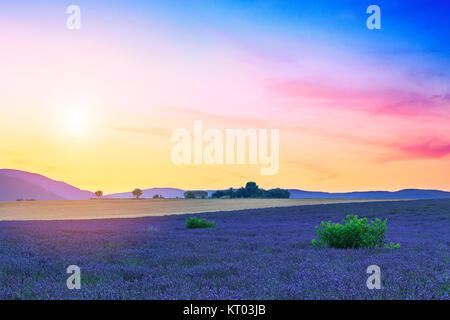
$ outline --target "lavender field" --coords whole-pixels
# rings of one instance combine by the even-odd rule
[[[450,200],[418,200],[412,201],[352,203],[243,210],[239,211],[120,219],[48,221],[0,221],[0,299],[449,299]],[[339,223],[346,214],[356,214],[362,217],[388,218],[387,240],[402,244],[398,250],[380,249],[341,250],[337,249],[320,249],[312,246],[311,241],[316,236],[314,227],[324,219]],[[370,291],[366,285],[368,265],[378,265],[381,269],[382,289]],[[81,269],[81,290],[69,290],[66,286],[68,265],[78,265]],[[193,216],[204,218],[217,222],[216,229],[185,229],[185,218]]]

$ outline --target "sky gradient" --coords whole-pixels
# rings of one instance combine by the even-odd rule
[[[100,189],[107,193],[128,191],[134,188],[175,187],[190,189],[224,188],[243,185],[247,181],[255,181],[262,187],[280,187],[339,192],[358,190],[396,190],[404,188],[450,189],[450,4],[445,1],[274,1],[227,1],[94,1],[16,1],[0,5],[0,138],[0,168],[11,168],[35,172],[90,190]],[[280,169],[277,175],[261,176],[258,165],[176,165],[171,162],[171,133],[178,128],[192,129],[194,120],[201,120],[206,128],[280,128]],[[66,29],[66,9],[71,3],[81,7],[81,30]],[[381,30],[368,30],[366,9],[371,3],[381,7]]]

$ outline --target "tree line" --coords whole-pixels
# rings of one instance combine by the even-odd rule
[[[259,186],[254,182],[247,182],[246,186],[241,188],[237,189],[230,188],[226,190],[219,190],[213,193],[211,197],[214,198],[289,198],[291,193],[287,190],[278,188],[272,189],[267,190],[259,188]]]
[[[137,199],[139,200],[142,195],[143,195],[143,191],[141,189],[137,188],[132,191],[132,195]],[[97,197],[98,198],[103,197],[103,191],[99,190],[94,193]],[[156,194],[151,198],[156,199],[164,199],[163,195]]]

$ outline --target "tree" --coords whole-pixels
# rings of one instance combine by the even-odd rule
[[[100,191],[96,191],[95,194],[97,197],[98,198],[102,197],[103,196],[103,192],[99,190]]]
[[[222,198],[227,197],[232,198],[236,197],[236,193],[235,192],[234,193],[232,188],[227,189],[229,190],[218,190],[214,192],[211,196],[213,198]]]
[[[263,197],[266,198],[289,198],[290,196],[290,192],[287,190],[276,188],[277,189],[264,190],[263,193],[264,194]]]
[[[133,190],[132,194],[139,200],[140,196],[143,194],[142,190],[137,188],[138,189]]]
[[[238,189],[219,190],[213,193],[211,197],[214,198],[290,198],[290,191],[278,188],[269,190],[260,189],[258,185],[254,182],[247,182],[245,187],[242,187]]]
[[[186,191],[184,194],[185,198],[188,199],[205,199],[208,197],[208,193],[206,191],[200,190],[194,190],[190,191]]]
[[[255,182],[247,182],[246,185],[245,189],[246,197],[255,198],[261,197],[263,196],[263,192],[262,191]]]
[[[161,197],[157,194],[156,193],[153,197],[153,199],[158,199]]]
[[[195,199],[195,195],[194,192],[190,191],[188,191],[184,193],[184,197],[187,199]]]

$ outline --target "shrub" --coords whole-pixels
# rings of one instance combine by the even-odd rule
[[[327,222],[322,221],[320,226],[316,226],[319,241],[313,239],[312,244],[316,246],[325,248],[326,247],[344,249],[372,248],[387,247],[394,249],[398,249],[401,245],[392,243],[388,245],[383,242],[385,236],[387,219],[381,220],[377,218],[369,223],[367,218],[363,218],[359,219],[357,215],[349,215],[343,220],[343,224]]]
[[[214,228],[216,227],[216,223],[214,222],[209,222],[205,219],[199,219],[195,217],[191,217],[193,218],[188,218],[185,223],[187,229],[200,228]]]

